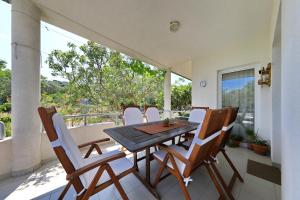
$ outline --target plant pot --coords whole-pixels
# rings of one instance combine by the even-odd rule
[[[266,155],[268,151],[268,146],[256,144],[252,144],[253,151],[258,154],[262,155]]]
[[[249,150],[253,150],[253,143],[248,143],[247,147]]]

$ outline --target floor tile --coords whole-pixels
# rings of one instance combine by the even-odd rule
[[[66,175],[61,165],[56,161],[51,161],[43,166],[35,172],[29,175],[25,176],[10,178],[0,181],[0,199],[20,199],[51,200],[57,199],[61,193],[66,183],[65,176]],[[248,159],[268,164],[272,163],[270,158],[258,155],[253,152],[243,148],[230,148],[226,147],[226,152],[246,182],[242,183],[238,180],[235,183],[232,193],[236,199],[245,200],[250,199],[263,200],[274,199],[281,200],[281,186],[256,177],[246,173]],[[218,199],[219,195],[209,176],[207,171],[204,167],[200,167],[191,174],[193,181],[189,184],[188,189],[190,195],[193,200],[208,199]],[[131,174],[119,180],[130,200],[140,199],[143,200],[149,200],[156,199],[152,195],[133,174]],[[169,200],[184,199],[183,193],[180,188],[178,182],[174,176],[170,175],[157,185],[157,191],[163,200]],[[93,200],[116,200],[121,198],[115,186],[111,185],[91,198]],[[233,172],[223,155],[219,153],[217,167],[227,184],[229,183]],[[159,168],[158,161],[151,161],[151,180],[153,181]],[[75,191],[72,186],[63,199],[74,199],[75,195]],[[139,162],[140,174],[144,177],[145,171],[145,160]],[[118,148],[118,146],[110,146],[106,145],[103,151],[107,151]],[[132,154],[126,156],[131,160],[133,159]],[[144,152],[140,152],[138,156],[143,156]]]

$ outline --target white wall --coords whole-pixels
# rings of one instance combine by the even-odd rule
[[[77,144],[81,144],[95,140],[106,138],[110,137],[102,131],[107,128],[111,128],[116,125],[112,122],[103,122],[105,123],[92,124],[92,125],[70,128],[70,133],[74,139]],[[5,138],[4,140],[0,140],[0,179],[5,178],[11,175],[12,165],[12,140],[11,136],[10,138]],[[56,157],[52,148],[50,145],[49,139],[45,133],[41,133],[41,147],[40,151],[41,157],[43,163],[56,158]]]
[[[282,16],[281,21],[282,29],[282,50],[281,54],[282,58],[281,78],[282,82],[281,87],[281,102],[282,108],[281,112],[282,116],[281,120],[282,122],[282,190],[282,200],[296,200],[300,199],[300,161],[299,157],[300,147],[300,133],[299,129],[300,119],[300,105],[299,101],[300,97],[300,26],[300,1],[296,0],[286,0],[282,2]]]
[[[5,178],[10,175],[10,174],[12,167],[12,138],[10,137],[8,138],[3,139],[5,140],[0,140],[0,175],[0,179]]]
[[[215,55],[208,57],[197,58],[192,60],[192,106],[208,106],[215,109],[217,106],[218,75],[218,71],[234,67],[247,66],[247,65],[256,66],[255,75],[259,77],[258,71],[261,67],[266,66],[271,59],[271,49],[268,41],[262,41],[257,44],[249,43],[249,46],[238,47],[230,49],[222,54]],[[255,91],[255,125],[256,130],[259,129],[259,135],[264,138],[269,140],[271,139],[272,121],[272,99],[271,88],[266,86],[262,88],[256,84]],[[199,84],[201,80],[207,80],[207,86],[203,88]]]
[[[274,80],[272,83],[272,125],[271,154],[272,161],[277,164],[281,164],[281,14],[279,11],[277,24],[276,26],[273,44],[272,53],[272,79]]]

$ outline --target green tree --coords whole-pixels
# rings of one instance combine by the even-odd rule
[[[180,80],[176,82],[175,85],[172,85],[171,96],[171,106],[172,110],[186,110],[191,108],[191,90],[192,88],[191,83],[183,85],[184,84],[179,84],[184,81],[179,79]]]
[[[133,102],[141,105],[146,103],[147,99],[151,98],[156,102],[162,102],[160,100],[163,87],[163,81],[165,72],[162,70],[156,70],[140,61],[128,57],[118,52],[112,51],[96,43],[90,41],[79,47],[71,43],[68,44],[69,49],[66,51],[55,50],[50,53],[48,57],[47,62],[52,70],[54,76],[58,75],[68,80],[68,84],[66,90],[66,95],[70,98],[67,104],[76,107],[83,107],[78,103],[83,99],[88,99],[90,105],[95,105],[92,108],[94,112],[119,110],[122,103],[125,104],[129,102]]]
[[[6,63],[5,61],[0,59],[0,104],[7,102],[9,97],[10,97],[11,91],[11,71],[8,69],[6,69]]]

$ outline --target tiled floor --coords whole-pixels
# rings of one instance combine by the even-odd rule
[[[0,199],[11,199],[15,200],[22,199],[37,199],[42,200],[57,199],[63,188],[66,183],[64,170],[56,160],[48,163],[35,172],[30,175],[15,178],[11,178],[0,181]],[[233,194],[236,199],[245,200],[249,199],[264,200],[279,200],[281,195],[281,188],[280,186],[256,177],[246,173],[247,160],[250,159],[268,164],[272,164],[270,158],[257,155],[251,151],[241,148],[227,148],[228,154],[240,172],[245,181],[243,184],[237,180],[233,190]],[[193,181],[188,187],[189,192],[193,200],[202,199],[218,199],[218,194],[207,173],[204,168],[198,168],[192,175]],[[121,179],[121,183],[130,200],[148,200],[155,199],[133,174]],[[160,182],[157,191],[161,195],[161,199],[180,200],[184,199],[183,195],[174,177],[170,176]],[[114,186],[111,186],[103,191],[90,198],[96,200],[113,199],[121,199]],[[218,168],[227,182],[231,179],[232,171],[220,153],[218,160],[219,160]],[[151,161],[151,173],[153,178],[155,176],[158,168],[156,161]],[[65,199],[74,199],[74,191],[72,187],[68,192]],[[112,149],[117,147],[106,147],[106,151]],[[143,168],[140,172],[143,173]]]

